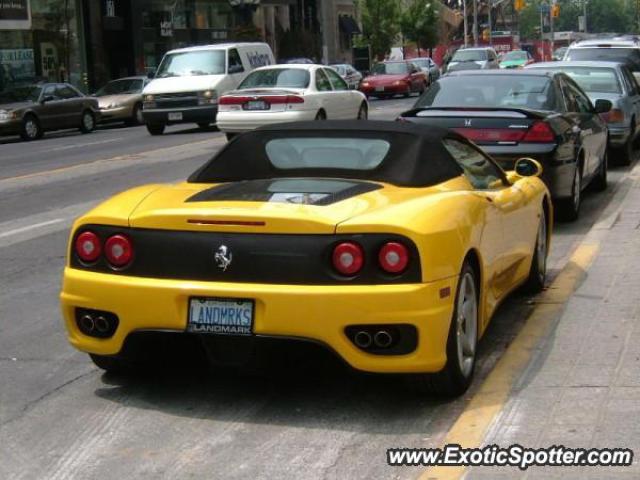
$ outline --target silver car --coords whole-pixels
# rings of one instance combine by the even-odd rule
[[[417,58],[410,59],[410,61],[419,67],[423,71],[428,74],[429,84],[436,80],[440,77],[440,69],[436,63],[432,59],[428,57],[419,57]]]
[[[363,75],[359,72],[352,66],[348,64],[335,64],[330,66],[346,81],[350,89],[357,89],[363,77]]]
[[[147,77],[139,76],[118,79],[111,81],[96,92],[95,95],[98,99],[102,122],[123,121],[128,125],[139,125],[144,123],[142,112],[143,99],[142,92],[144,87],[150,81]]]
[[[460,70],[497,69],[499,68],[498,56],[494,49],[489,47],[479,47],[475,48],[462,48],[456,51],[445,69],[447,73]]]
[[[611,100],[613,106],[610,111],[601,115],[608,125],[609,133],[609,145],[613,155],[620,164],[627,165],[631,163],[633,155],[633,143],[639,132],[640,124],[640,89],[634,76],[626,65],[614,62],[586,61],[569,61],[565,62],[550,62],[533,64],[525,68],[543,69],[551,71],[561,71],[573,78],[589,97],[593,104],[599,99]]]

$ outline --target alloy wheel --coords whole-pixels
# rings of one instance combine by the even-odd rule
[[[456,335],[458,360],[460,371],[466,378],[471,374],[474,362],[477,339],[477,324],[478,310],[476,288],[473,276],[467,271],[462,277],[457,302],[456,311],[457,315],[456,320]]]
[[[543,282],[546,275],[547,253],[547,227],[546,218],[544,214],[541,217],[536,246],[537,252],[538,274],[542,282]]]

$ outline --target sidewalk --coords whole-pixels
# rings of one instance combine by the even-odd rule
[[[630,176],[631,185],[617,212],[594,227],[587,238],[597,243],[598,251],[580,286],[572,296],[543,344],[538,346],[527,368],[515,385],[507,403],[485,437],[483,445],[496,444],[503,448],[515,443],[527,447],[537,448],[557,445],[578,448],[631,448],[634,452],[634,465],[626,467],[533,467],[523,472],[516,468],[475,467],[468,470],[465,479],[502,479],[506,478],[547,479],[589,479],[640,478],[640,181],[638,164]]]

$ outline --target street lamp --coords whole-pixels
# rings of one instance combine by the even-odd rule
[[[229,3],[232,8],[237,11],[239,15],[242,20],[242,24],[246,26],[251,24],[253,12],[256,10],[261,0],[229,0]]]

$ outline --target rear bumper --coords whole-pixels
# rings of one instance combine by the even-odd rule
[[[371,86],[365,87],[361,85],[359,89],[361,92],[368,96],[380,96],[387,95],[404,94],[410,91],[410,87],[405,84],[396,86],[391,84],[387,85],[381,86]],[[382,91],[377,89],[382,88]]]
[[[570,157],[564,158],[560,158],[556,144],[526,144],[528,145],[506,146],[484,146],[483,149],[493,157],[504,170],[513,170],[515,162],[520,158],[527,157],[532,158],[540,162],[543,167],[542,179],[548,188],[553,198],[566,198],[571,196],[573,181],[575,170],[575,158]]]
[[[218,105],[206,105],[197,107],[164,109],[153,109],[143,108],[143,116],[145,123],[152,124],[168,124],[191,123],[212,123],[216,121]],[[169,120],[169,113],[182,113],[182,120]]]
[[[186,327],[190,297],[252,298],[255,302],[254,334],[263,336],[307,339],[327,346],[354,368],[362,371],[395,373],[410,372],[435,372],[441,370],[446,360],[446,344],[453,308],[453,296],[440,298],[440,290],[448,288],[455,293],[457,276],[431,283],[394,285],[326,286],[251,284],[166,280],[121,276],[84,271],[67,267],[64,274],[61,304],[70,343],[81,351],[111,356],[120,352],[128,336],[135,332],[148,330],[184,332]],[[399,355],[378,355],[362,351],[351,342],[345,333],[345,327],[355,324],[409,324],[416,327],[418,334],[417,348],[410,353]],[[101,339],[82,335],[75,322],[75,308],[87,308],[114,312],[119,318],[118,328],[111,338]]]
[[[317,110],[304,110],[306,111],[260,112],[248,112],[244,111],[234,112],[219,112],[217,116],[217,126],[221,131],[231,133],[239,133],[255,129],[261,126],[287,122],[314,120],[317,113]]]

